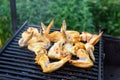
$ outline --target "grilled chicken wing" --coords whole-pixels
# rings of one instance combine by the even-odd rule
[[[72,41],[73,43],[81,41],[81,37],[79,32],[70,30],[68,30],[67,29],[66,34],[68,37],[68,39]]]
[[[29,27],[26,31],[29,32],[33,32],[33,34],[39,33],[38,29],[33,27]]]
[[[62,35],[61,34],[59,31],[55,31],[49,34],[49,38],[51,42],[56,42],[60,40]]]
[[[64,65],[69,59],[70,61],[71,55],[69,55],[63,58],[59,61],[50,63],[48,56],[46,55],[47,51],[44,49],[41,50],[36,53],[37,54],[35,59],[37,64],[39,64],[41,67],[43,71],[43,72],[48,73],[52,72],[58,69]]]
[[[86,42],[84,41],[88,42],[89,42],[89,41],[92,37],[93,35],[90,33],[86,32],[82,32],[82,34],[80,34],[81,40],[82,41],[83,41]]]
[[[67,43],[64,43],[62,50],[67,53],[69,53],[73,55],[75,54],[72,49],[73,45],[73,44],[69,42],[65,42]]]
[[[93,36],[89,41],[89,42],[85,44],[85,47],[87,52],[92,60],[95,61],[95,58],[93,53],[94,51],[94,46],[99,40],[103,33],[102,31],[101,33],[98,34],[100,35],[93,35]]]
[[[46,35],[42,33],[44,32],[42,31],[44,30],[40,29],[40,32],[33,34],[33,35],[29,41],[28,42],[29,46],[28,44],[28,49],[35,52],[37,48],[38,49],[40,47],[47,49],[50,47],[50,42]]]
[[[50,43],[50,42],[48,38],[43,35],[42,35],[39,33],[36,34],[32,36],[32,37],[28,42],[29,45],[27,46],[31,46],[33,43],[34,45],[38,43],[38,44],[42,44],[39,46],[41,46],[47,49],[48,47],[49,49]]]
[[[54,22],[54,19],[53,19],[48,26],[47,28],[42,22],[41,25],[41,26],[43,30],[44,35],[47,36],[47,39],[48,37],[51,42],[56,42],[60,40],[62,36],[61,32],[59,31],[55,31],[51,33],[50,34],[50,30]]]
[[[88,43],[86,43],[85,46],[87,52],[92,60],[95,61],[95,58],[93,53],[94,51],[94,46],[92,44]]]
[[[65,28],[64,21],[61,28],[61,35],[62,35],[60,40],[55,43],[54,44],[50,49],[48,52],[48,57],[50,58],[57,59],[61,59],[68,55],[68,54],[71,55],[70,53],[66,52],[65,52],[62,50],[63,46],[63,45],[66,41],[66,32],[65,34],[66,29],[65,31],[66,27],[65,29],[64,26]]]
[[[43,30],[44,35],[45,34],[49,34],[50,32],[50,30],[54,23],[54,19],[52,19],[52,20],[48,26],[47,25],[47,28],[45,24],[41,22],[41,26]]]
[[[47,49],[48,47],[48,45],[42,42],[35,42],[37,43],[33,43],[28,45],[28,49],[34,52],[37,52],[38,51],[42,48]]]
[[[93,66],[93,63],[89,57],[89,56],[84,49],[79,49],[76,54],[76,56],[80,59],[76,60],[71,60],[73,59],[69,60],[69,64],[70,63],[74,66],[82,68],[88,68]]]
[[[54,44],[50,49],[48,52],[48,57],[54,59],[60,59],[64,58],[67,54],[62,51],[62,48],[64,41],[61,40],[55,43]]]
[[[80,49],[85,49],[85,44],[81,42],[76,42],[70,49],[69,47],[70,52],[74,55],[76,55],[77,51]]]
[[[103,33],[104,32],[99,33],[99,35],[93,34],[86,32],[82,32],[82,34],[80,34],[81,40],[81,41],[85,41],[91,43],[93,45],[95,45],[99,40]]]
[[[20,38],[20,40],[18,42],[19,46],[23,47],[28,45],[28,42],[31,38],[33,33],[32,32],[28,32],[26,31],[22,33],[22,38]]]
[[[93,45],[95,45],[100,39],[103,33],[102,31],[101,33],[98,34],[100,35],[93,35],[93,37],[89,40],[88,44],[89,43]]]
[[[19,46],[23,47],[28,45],[28,41],[32,38],[33,35],[39,33],[37,29],[32,27],[29,27],[27,30],[22,33],[22,38],[20,38],[20,40],[18,42]]]
[[[29,44],[42,41],[43,39],[41,38],[43,38],[41,34],[39,33],[35,34],[33,34],[31,38],[28,42],[28,44]]]
[[[55,42],[59,41],[62,37],[61,31],[54,31],[54,32],[49,33],[52,26],[54,22],[54,20],[52,20],[47,28],[42,22],[41,25],[44,31],[44,33],[47,32],[45,35],[47,35],[47,36],[51,42]],[[65,27],[62,27],[61,28],[62,31],[62,28],[65,30],[66,30],[66,34],[68,36],[69,40],[71,40],[73,42],[77,42],[81,40],[81,36],[80,36],[79,32],[75,31],[70,30],[72,31],[68,30],[67,31],[66,28],[66,24],[65,19],[62,24],[62,26],[63,26]]]

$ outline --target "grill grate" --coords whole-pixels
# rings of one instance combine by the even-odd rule
[[[18,42],[18,41],[21,37],[22,32],[28,28],[30,26],[36,27],[37,28],[41,28],[38,26],[34,25],[30,25],[25,22],[15,35],[6,43],[6,45],[2,48],[0,56],[0,80],[18,80],[74,80],[102,80],[103,78],[103,69],[102,52],[103,54],[102,47],[102,43],[101,39],[100,42],[95,46],[95,50],[94,52],[96,60],[95,64],[92,68],[86,69],[79,68],[69,65],[71,64],[66,64],[60,69],[54,72],[47,74],[48,73],[43,73],[39,65],[35,64],[34,57],[35,59],[35,54],[27,49],[28,48],[23,48],[19,47]],[[58,29],[52,29],[52,31],[56,30],[60,30]]]

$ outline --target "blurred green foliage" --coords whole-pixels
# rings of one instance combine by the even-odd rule
[[[12,30],[11,32],[11,19],[10,14],[10,10],[9,6],[10,8],[9,0],[0,0],[0,47],[4,44],[7,39],[10,38]]]
[[[30,23],[40,25],[40,22],[44,22],[47,26],[54,17],[55,21],[54,26],[59,27],[61,27],[62,21],[65,19],[67,23],[67,29],[72,29],[80,31],[84,31],[93,32],[91,33],[97,32],[99,24],[100,25],[101,25],[103,29],[104,29],[106,34],[117,36],[119,36],[120,34],[120,0],[23,0],[16,0],[17,12],[18,25],[19,25],[26,20],[26,18],[30,17]],[[0,3],[0,41],[2,41],[2,45],[6,40],[6,39],[10,37],[11,35],[11,20],[9,4],[9,0],[1,0]]]
[[[22,5],[20,0],[16,0],[18,1],[17,4],[17,10],[19,17],[20,20],[22,20],[18,22],[20,22],[24,20],[28,17],[30,17],[30,21],[33,23],[38,24],[40,24],[41,21],[47,24],[49,24],[50,20],[53,18],[55,19],[55,23],[54,26],[61,27],[62,21],[65,19],[67,23],[68,29],[72,29],[80,31],[87,31],[94,32],[93,17],[92,12],[91,14],[89,5],[88,0],[68,0],[70,1],[66,0],[62,1],[63,0],[36,0],[32,1],[30,0],[26,0]],[[20,9],[19,7],[21,5],[21,7]],[[23,16],[26,15],[28,16]]]
[[[90,10],[94,16],[93,19],[94,17],[93,21],[95,26],[97,26],[99,23],[105,31],[105,33],[111,35],[116,36],[120,36],[120,0],[93,0],[95,1],[91,0],[90,0],[91,2],[90,6],[92,6],[91,10]]]

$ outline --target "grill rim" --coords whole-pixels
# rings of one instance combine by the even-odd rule
[[[99,42],[99,46],[98,49],[99,47],[98,51],[99,49],[98,54],[99,52],[98,61],[99,59],[98,64],[98,75],[97,79],[99,80],[103,80],[104,76],[103,75],[104,70],[103,69],[103,65],[104,67],[103,62],[103,57],[102,59],[103,51],[104,53],[102,46],[103,48],[103,45],[102,36]],[[19,34],[17,33],[21,32],[21,29],[25,26],[34,26],[38,28],[40,27],[37,25],[32,24],[28,24],[29,19],[27,19],[21,26],[17,31],[5,44],[0,50],[0,54],[5,53],[4,51],[6,48],[10,43],[10,41],[11,43],[13,39],[14,41],[14,38]],[[50,31],[59,30],[59,28],[52,28],[52,30]],[[100,31],[99,30],[99,32],[100,32]]]

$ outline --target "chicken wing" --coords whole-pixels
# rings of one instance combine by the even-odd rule
[[[94,51],[94,46],[92,44],[88,43],[86,43],[85,46],[87,52],[92,60],[95,61],[95,58],[93,53]]]
[[[48,52],[44,49],[41,50],[36,53],[37,54],[35,59],[37,64],[40,65],[43,71],[43,72],[48,73],[52,72],[58,69],[64,65],[69,59],[70,61],[71,55],[69,55],[63,58],[59,61],[54,62],[50,63],[48,56],[44,53],[46,53]]]
[[[93,63],[89,57],[89,56],[84,49],[79,49],[76,54],[76,56],[80,59],[76,60],[71,60],[73,59],[69,60],[69,63],[73,65],[74,66],[82,68],[88,68],[93,66]]]
[[[81,42],[77,42],[68,49],[71,54],[72,52],[72,55],[76,55],[77,51],[80,49],[85,49],[85,44]]]
[[[48,47],[49,46],[45,43],[41,42],[35,42],[37,43],[32,43],[28,45],[28,49],[36,53],[38,51],[42,48],[47,49]]]
[[[19,46],[23,47],[28,45],[28,41],[32,38],[33,35],[39,33],[37,29],[32,27],[29,27],[27,30],[22,33],[22,38],[20,38],[20,40],[18,42]]]
[[[102,31],[101,33],[98,34],[100,35],[93,35],[93,36],[89,41],[89,42],[85,44],[85,47],[87,52],[92,60],[95,61],[95,58],[93,53],[94,51],[94,46],[100,39],[103,33]]]
[[[47,36],[51,42],[56,42],[60,40],[62,36],[61,31],[62,29],[62,28],[65,29],[66,31],[66,35],[70,38],[68,39],[71,40],[73,42],[77,42],[81,40],[81,36],[80,36],[79,32],[71,30],[67,30],[66,29],[66,24],[65,20],[63,21],[62,26],[65,26],[63,27],[61,27],[61,29],[60,31],[56,31],[49,33],[54,21],[55,20],[52,20],[47,28],[42,22],[41,25],[44,31],[44,34],[46,32],[45,36],[46,34]]]
[[[54,23],[54,19],[52,19],[52,20],[48,26],[47,25],[47,28],[45,24],[41,22],[41,26],[43,30],[44,35],[45,34],[49,34],[50,32],[50,30]]]
[[[88,42],[89,42],[89,41],[92,37],[93,35],[90,33],[86,32],[82,32],[82,34],[80,34],[81,40],[81,41]]]
[[[69,53],[68,52],[64,52],[62,49],[63,45],[66,41],[66,32],[65,34],[66,29],[65,31],[66,28],[63,27],[65,27],[63,22],[61,29],[61,35],[62,35],[60,40],[55,43],[54,44],[49,50],[48,53],[48,57],[54,59],[61,59],[68,55]]]
[[[49,48],[50,44],[50,42],[48,38],[43,35],[42,35],[39,33],[35,34],[34,34],[30,40],[28,42],[29,45],[33,44],[36,43],[34,44],[39,43],[37,44],[42,43],[40,44],[44,46],[43,47],[47,48],[45,49]]]
[[[93,45],[95,45],[100,39],[103,33],[102,31],[101,33],[98,34],[100,35],[93,35],[93,37],[89,40],[88,44],[89,43]]]
[[[42,22],[41,25],[41,26],[43,30],[44,35],[47,36],[47,39],[48,37],[51,42],[56,42],[60,40],[62,35],[60,32],[61,31],[55,31],[51,33],[50,34],[50,30],[54,22],[54,19],[52,19],[52,20],[48,26],[47,28]]]
[[[103,33],[104,32],[99,33],[99,35],[93,34],[86,32],[82,32],[82,34],[80,34],[81,40],[82,41],[92,43],[90,44],[95,45],[99,40]]]
[[[68,39],[72,41],[73,43],[81,41],[81,37],[79,32],[70,30],[68,30],[67,29],[66,34],[68,37]]]
[[[20,40],[18,42],[19,46],[23,47],[28,45],[28,42],[31,38],[33,34],[34,33],[30,32],[24,31],[22,34],[22,38],[20,38]]]
[[[26,31],[29,32],[33,32],[33,34],[39,33],[38,29],[33,27],[29,27]]]
[[[66,24],[65,19],[62,23],[61,30],[59,31],[55,31],[50,33],[50,30],[53,25],[54,21],[54,19],[52,19],[52,20],[48,26],[47,26],[42,23],[41,22],[41,27],[42,27],[39,31],[38,29],[33,27],[29,27],[27,30],[22,33],[22,37],[20,39],[18,43],[21,47],[27,46],[29,50],[33,51],[36,55],[35,62],[39,65],[40,65],[43,71],[43,72],[48,73],[52,72],[58,69],[64,65],[68,60],[70,64],[77,67],[84,68],[88,68],[93,66],[94,65],[93,61],[95,61],[95,58],[93,53],[94,51],[94,45],[99,41],[101,36],[102,36],[103,32],[99,33],[98,35],[89,33],[87,32],[82,32],[82,34],[79,33],[79,32],[72,30],[66,30]],[[57,59],[60,61],[50,62],[49,58],[53,59]],[[79,58],[80,59],[75,60],[70,58],[73,56],[75,56]],[[54,44],[51,48],[50,45],[51,41],[52,42],[54,42]],[[48,48],[50,47],[50,49]]]

